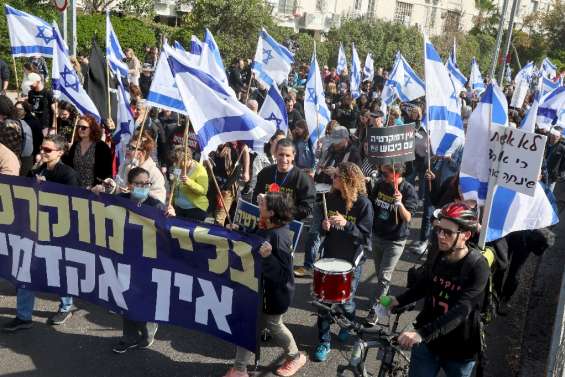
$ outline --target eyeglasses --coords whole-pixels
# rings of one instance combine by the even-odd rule
[[[78,125],[78,129],[81,131],[84,131],[90,128],[89,126],[80,125],[79,127]]]
[[[48,154],[54,151],[59,151],[59,149],[53,149],[45,147],[41,147],[40,150],[43,153]]]
[[[462,231],[453,231],[453,230],[441,227],[438,225],[434,225],[433,228],[439,237],[440,234],[442,234],[446,237],[451,237],[456,234],[458,234]]]
[[[151,182],[147,181],[143,181],[145,182],[131,182],[132,186],[137,187],[143,187],[141,188],[147,187],[151,185]]]

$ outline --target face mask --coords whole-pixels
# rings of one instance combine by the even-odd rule
[[[141,202],[145,201],[149,195],[150,189],[149,187],[142,188],[140,187],[134,187],[131,193],[131,197],[135,200]]]

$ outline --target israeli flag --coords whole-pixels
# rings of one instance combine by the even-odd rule
[[[181,43],[175,40],[173,44],[174,48],[183,52],[186,52],[186,50],[182,45]]]
[[[540,91],[536,91],[533,102],[525,117],[522,120],[520,126],[521,129],[528,132],[535,132],[536,127],[537,115],[539,104],[542,100],[542,96]]]
[[[389,105],[398,98],[403,102],[408,102],[426,95],[425,88],[425,84],[412,68],[400,52],[397,52],[395,62],[389,78],[385,84],[381,96],[386,104]]]
[[[307,79],[304,105],[305,119],[307,123],[311,141],[315,146],[318,139],[324,134],[326,125],[331,119],[331,114],[326,104],[325,97],[321,75],[316,55],[316,51],[315,48],[311,61]]]
[[[110,18],[110,13],[106,11],[106,55],[110,69],[117,76],[127,77],[129,69],[127,65],[124,61],[126,57],[122,50],[121,46],[112,26]]]
[[[340,44],[338,52],[338,59],[336,69],[337,74],[340,75],[344,70],[347,66],[347,64],[345,52],[342,44],[340,41]]]
[[[508,109],[506,97],[500,88],[494,84],[489,84],[480,99],[480,101],[470,116],[465,141],[460,170],[460,189],[464,199],[469,200],[474,200],[482,206],[486,198],[489,178],[489,170],[491,163],[489,156],[489,131],[491,125],[508,126]]]
[[[352,43],[352,65],[350,81],[350,91],[353,98],[354,99],[358,98],[361,94],[360,92],[361,80],[361,66],[359,57],[356,49],[354,43]]]
[[[272,123],[263,119],[237,100],[216,78],[201,69],[183,55],[170,48],[167,52],[168,61],[180,94],[197,137],[204,159],[221,144],[233,141],[249,141],[266,143],[275,132],[276,128]]]
[[[458,94],[465,90],[465,86],[468,80],[458,67],[456,60],[456,45],[454,40],[453,47],[446,64],[447,69],[449,73],[450,78],[453,84],[457,94]]]
[[[135,120],[130,107],[130,102],[128,98],[128,95],[120,80],[118,81],[117,100],[117,125],[112,138],[115,145],[116,157],[120,166],[125,160],[126,148],[135,130]]]
[[[276,85],[272,85],[269,90],[261,108],[259,114],[262,118],[273,123],[277,130],[282,130],[286,134],[288,131],[288,116],[284,100]]]
[[[11,50],[11,55],[15,57],[22,57],[40,55],[47,57],[53,57],[53,42],[55,38],[52,27],[49,23],[40,18],[18,10],[8,5],[5,5],[5,14],[7,19]]]
[[[191,36],[190,49],[190,53],[196,55],[201,55],[203,50],[204,43],[198,39],[199,38],[194,35]],[[213,45],[216,46],[215,42],[212,36]],[[221,56],[220,58],[221,65],[223,68],[223,62],[221,62]],[[215,53],[214,55],[214,59],[216,59]]]
[[[448,72],[439,55],[429,40],[425,36],[425,69],[426,85],[425,89],[426,97],[426,117],[428,132],[430,136],[431,145],[433,153],[437,156],[450,156],[454,150],[464,143],[465,134],[464,136],[463,124],[458,103],[458,97]]]
[[[269,35],[263,28],[260,34],[254,59],[252,69],[256,79],[267,87],[275,84],[279,85],[284,81],[288,79],[288,75],[294,62],[294,56],[286,47],[279,43]]]
[[[473,57],[472,60],[469,80],[470,84],[472,90],[477,92],[478,93],[482,93],[485,89],[485,85],[482,76],[480,72],[479,66],[477,62],[475,57]]]
[[[543,76],[551,79],[555,77],[557,74],[557,68],[555,64],[553,64],[547,57],[543,60],[542,64],[542,68]]]
[[[98,122],[102,121],[97,108],[82,86],[78,77],[72,65],[66,52],[67,47],[57,28],[55,22],[52,28],[52,33],[55,38],[52,65],[52,85],[54,97],[58,99],[61,98],[69,102],[75,106],[82,115],[87,114],[93,116]]]
[[[561,86],[562,86],[562,79],[559,80],[554,82],[554,81],[546,77],[541,77],[540,79],[541,93],[543,95],[553,91]]]
[[[558,223],[559,219],[552,204],[548,198],[541,184],[537,182],[536,189],[533,197],[528,195],[516,192],[509,189],[497,186],[494,195],[490,213],[491,213],[485,241],[490,242],[501,238],[510,233],[517,231],[538,229],[547,227]]]
[[[565,86],[561,86],[545,96],[540,103],[537,114],[537,123],[540,129],[549,129],[557,125],[565,127],[563,113],[565,113]]]
[[[529,61],[516,75],[514,79],[514,83],[518,84],[523,80],[524,80],[529,83],[531,80],[533,76],[534,69],[534,65],[532,61]]]
[[[364,81],[371,81],[372,83],[374,76],[374,63],[371,52],[370,54],[369,52],[366,57],[366,58],[363,71]]]
[[[166,42],[165,42],[155,70],[154,77],[151,84],[149,92],[147,96],[146,103],[151,106],[164,109],[183,114],[187,114],[185,106],[183,102],[173,75],[169,66],[166,51],[170,51],[171,49]]]

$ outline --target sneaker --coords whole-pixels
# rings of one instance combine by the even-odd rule
[[[346,343],[349,338],[350,334],[348,330],[343,328],[341,328],[337,336],[338,341],[339,341],[342,343]]]
[[[245,371],[240,371],[235,368],[231,367],[228,371],[224,376],[225,377],[249,377],[248,373]]]
[[[155,340],[155,336],[157,332],[158,328],[158,326],[156,326],[155,329],[152,334],[149,334],[147,339],[139,341],[138,346],[139,349],[145,349],[151,347]]]
[[[316,348],[313,355],[313,360],[320,362],[322,362],[326,360],[327,359],[331,349],[330,344],[331,343],[320,343]]]
[[[294,268],[294,276],[297,277],[308,277],[312,276],[312,272],[311,269],[309,269],[303,266],[299,266]]]
[[[138,347],[138,343],[134,343],[122,341],[120,341],[120,342],[113,346],[112,351],[118,354],[123,354],[129,350],[134,349]]]
[[[63,324],[71,317],[72,317],[72,311],[68,311],[64,312],[60,311],[50,318],[48,322],[53,325],[59,325]]]
[[[366,318],[365,317],[365,322],[368,327],[372,327],[376,325],[377,324],[379,319],[375,310],[373,309],[371,309],[368,314]]]
[[[32,327],[32,321],[30,320],[28,321],[22,320],[17,317],[16,316],[13,320],[8,323],[3,327],[3,331],[8,332],[15,332],[19,330],[28,329]]]
[[[306,358],[304,354],[300,353],[297,356],[286,360],[276,371],[276,375],[286,377],[292,376],[300,369],[304,366],[306,362]]]
[[[412,252],[417,255],[422,256],[426,251],[428,246],[428,242],[427,240],[425,241],[418,241],[413,243],[410,248],[411,252]]]

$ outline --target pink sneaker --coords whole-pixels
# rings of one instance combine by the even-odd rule
[[[293,376],[298,370],[304,366],[306,362],[306,358],[304,354],[300,353],[299,352],[299,356],[291,359],[287,359],[276,371],[277,376],[288,377]]]
[[[249,377],[248,373],[245,371],[240,371],[232,367],[228,371],[225,375],[224,377]]]

